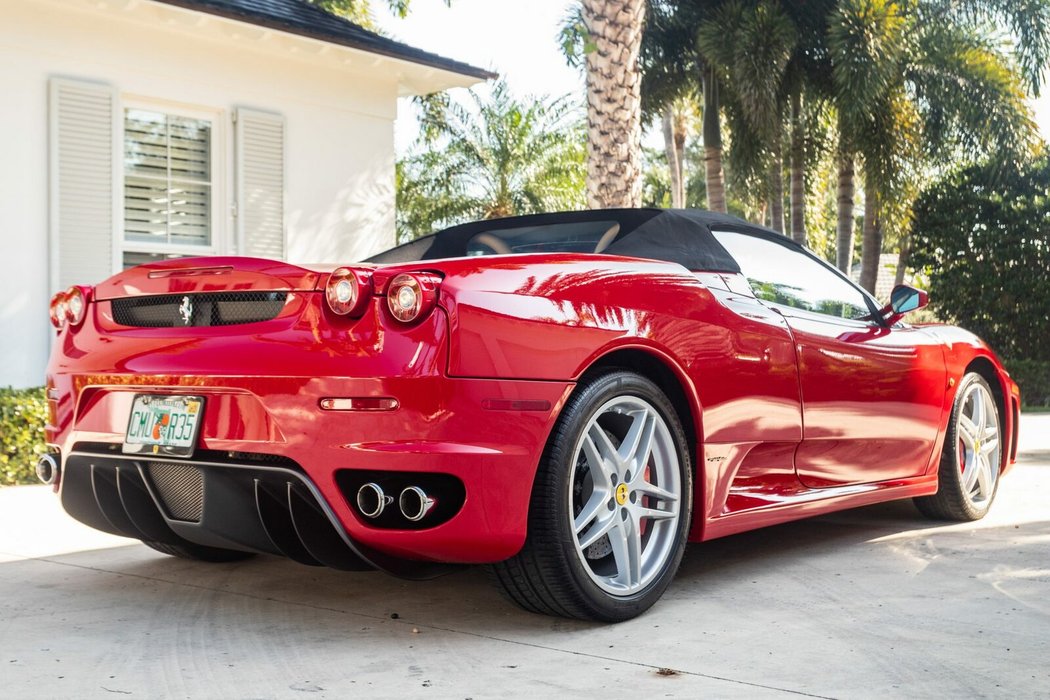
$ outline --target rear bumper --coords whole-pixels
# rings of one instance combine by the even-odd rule
[[[373,564],[377,555],[428,562],[475,563],[499,561],[515,554],[524,542],[532,483],[553,420],[572,387],[572,383],[456,379],[441,377],[401,379],[349,379],[285,377],[92,377],[59,375],[51,377],[57,395],[78,396],[65,428],[54,426],[49,437],[64,457],[60,487],[63,504],[73,516],[97,528],[146,539],[158,539],[120,514],[122,492],[138,494],[131,499],[154,505],[154,528],[200,544],[281,554],[300,560],[299,549],[311,550],[301,522],[331,523],[352,553],[362,549]],[[205,396],[205,415],[194,459],[157,458],[166,463],[196,465],[204,475],[204,514],[199,524],[171,519],[151,480],[150,467],[156,460],[121,456],[120,449],[133,397],[139,393],[183,393]],[[422,475],[450,475],[462,484],[465,496],[450,517],[430,528],[425,520],[417,530],[379,525],[356,510],[354,473],[362,471],[372,480],[388,474],[394,482],[407,483]],[[341,396],[393,396],[400,402],[397,411],[343,412],[320,409],[320,398]],[[268,525],[265,508],[279,503],[284,514]],[[313,514],[302,503],[317,505],[324,518],[307,520]],[[309,557],[338,567],[339,558],[327,562],[314,550]],[[507,410],[523,400],[534,411]],[[260,454],[280,467],[260,466]],[[298,531],[300,543],[287,544]],[[392,563],[377,566],[391,571]]]
[[[195,461],[172,463],[116,454],[110,449],[76,452],[67,457],[62,502],[68,513],[97,529],[143,540],[178,545],[188,542],[208,546],[281,555],[304,564],[347,570],[379,569],[408,578],[426,578],[444,572],[444,566],[393,558],[351,539],[313,483],[294,467],[251,463]]]

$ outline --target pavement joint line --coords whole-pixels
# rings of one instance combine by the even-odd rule
[[[657,671],[664,667],[658,665],[561,648],[440,626],[432,624],[415,622],[404,618],[393,618],[309,603],[253,594],[148,576],[59,561],[46,557],[26,557],[21,560],[41,562],[118,576],[123,576],[257,600],[291,605],[383,622],[391,622],[482,639],[577,656],[608,662],[634,666]],[[679,669],[671,669],[679,674],[794,695],[825,700],[837,700],[832,696],[828,696],[699,672]]]

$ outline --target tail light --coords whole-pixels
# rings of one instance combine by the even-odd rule
[[[396,275],[389,283],[386,296],[388,308],[396,320],[405,323],[411,323],[426,317],[436,303],[439,278],[428,274],[405,274]]]
[[[339,268],[330,274],[325,290],[326,300],[329,308],[335,315],[357,317],[362,314],[371,296],[372,290],[371,275],[367,272],[345,268]]]
[[[88,301],[88,295],[82,287],[74,286],[53,296],[50,303],[49,311],[50,321],[55,328],[60,329],[67,324],[71,326],[77,326],[81,324],[86,316]]]
[[[71,326],[77,326],[81,324],[86,316],[87,300],[83,291],[78,287],[71,287],[66,294],[66,316],[67,320]]]
[[[66,323],[67,305],[65,296],[65,292],[60,292],[52,297],[49,310],[51,324],[57,329],[59,329]]]

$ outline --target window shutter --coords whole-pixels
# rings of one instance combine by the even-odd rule
[[[285,137],[283,116],[276,114],[241,108],[236,111],[235,144],[237,159],[237,232],[240,249],[245,255],[283,260],[286,253],[284,207],[284,147]]]
[[[110,276],[114,270],[113,240],[115,164],[119,146],[117,139],[117,123],[114,112],[118,108],[115,90],[109,85],[52,77],[49,88],[50,226],[51,269],[50,280],[52,292],[76,284],[94,284]]]

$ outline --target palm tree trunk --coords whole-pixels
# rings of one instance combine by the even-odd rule
[[[666,155],[670,174],[670,182],[671,204],[672,208],[682,208],[684,204],[682,181],[682,170],[675,138],[675,117],[673,105],[669,104],[664,111],[662,124]]]
[[[879,215],[876,190],[871,185],[871,178],[867,177],[865,183],[865,198],[861,266],[860,286],[874,295],[879,270],[882,244],[882,227]]]
[[[911,245],[911,240],[910,236],[906,235],[901,242],[901,248],[898,257],[898,262],[895,277],[895,286],[903,284],[910,255]]]
[[[784,203],[782,142],[781,129],[779,125],[774,129],[772,143],[772,158],[769,171],[770,205],[772,220],[771,228],[780,233],[784,233]]]
[[[805,210],[805,173],[803,120],[801,112],[801,90],[796,90],[792,96],[791,112],[790,177],[790,205],[791,209],[790,218],[792,239],[796,242],[805,245],[807,241],[804,218]]]
[[[582,15],[593,49],[586,54],[586,80],[588,111],[587,190],[588,205],[592,208],[627,207],[640,207],[642,186],[640,74],[639,57],[646,7],[646,0],[582,0]]]
[[[688,206],[686,194],[685,151],[687,135],[686,116],[683,110],[681,108],[676,112],[673,127],[673,134],[679,177],[679,197],[682,207]]]
[[[724,178],[722,163],[722,144],[720,124],[720,113],[719,90],[714,69],[710,66],[705,66],[702,72],[703,96],[702,133],[705,150],[705,174],[708,209],[717,212],[727,213]]]
[[[854,217],[855,173],[854,160],[852,154],[840,154],[839,161],[837,206],[837,258],[836,262],[838,269],[849,276],[851,272],[854,240]]]

